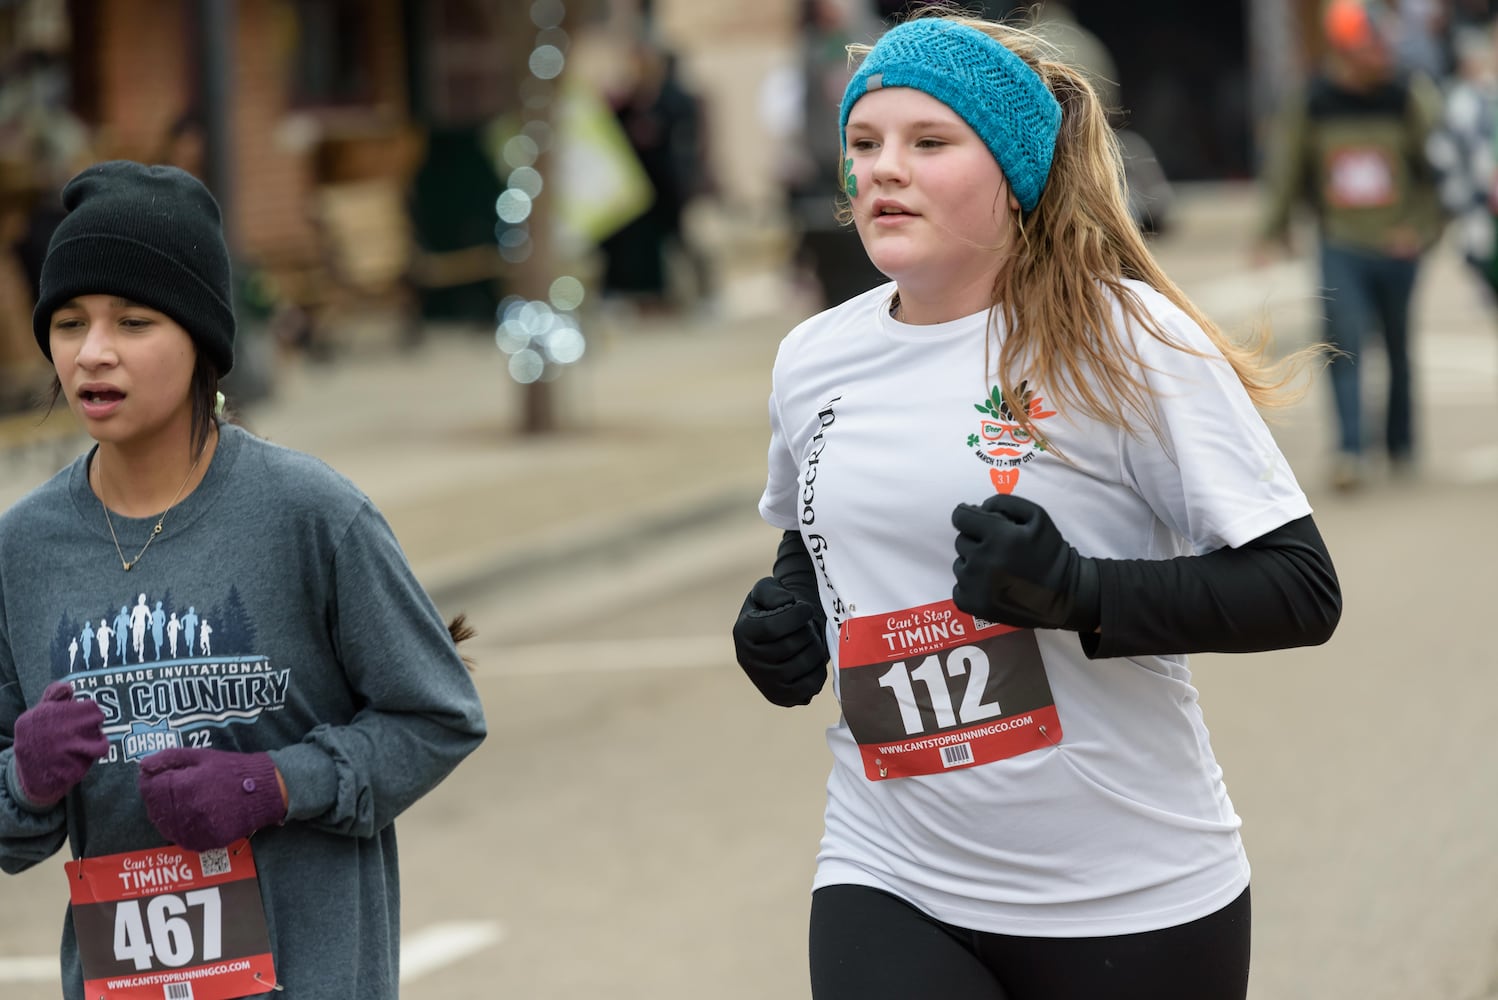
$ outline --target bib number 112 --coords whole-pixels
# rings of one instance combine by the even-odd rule
[[[878,680],[879,685],[893,692],[906,734],[913,736],[926,731],[914,689],[913,680],[924,686],[939,729],[949,729],[960,724],[969,725],[1001,716],[1001,709],[998,701],[984,701],[983,696],[988,683],[990,667],[987,655],[977,646],[965,645],[950,650],[947,654],[944,674],[942,659],[937,655],[928,655],[912,670],[905,661],[895,662]],[[947,677],[955,678],[969,674],[958,710],[955,714]]]
[[[181,895],[168,893],[150,898],[144,904],[139,900],[122,900],[115,905],[113,948],[116,960],[133,962],[139,972],[151,968],[153,960],[169,968],[179,968],[193,961],[213,961],[222,957],[221,900],[218,887],[189,890]],[[201,950],[195,947],[191,923],[185,915],[192,906],[202,908],[202,933]]]

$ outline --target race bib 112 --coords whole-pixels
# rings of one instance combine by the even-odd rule
[[[1059,743],[1063,734],[1034,632],[973,618],[946,601],[900,611],[846,620],[839,633],[839,698],[848,727],[859,746],[869,780],[928,775],[984,764]]]

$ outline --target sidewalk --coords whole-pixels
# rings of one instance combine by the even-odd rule
[[[775,349],[798,317],[782,316],[713,324],[671,322],[624,326],[594,322],[585,358],[550,385],[559,431],[535,438],[516,433],[525,389],[511,380],[492,338],[471,334],[438,334],[416,356],[348,359],[327,370],[301,368],[282,381],[277,398],[246,421],[257,434],[320,456],[361,486],[388,517],[419,575],[440,605],[461,604],[464,594],[553,566],[598,558],[644,536],[733,511],[752,510],[763,484],[767,393]]]
[[[268,439],[317,455],[358,484],[386,514],[418,574],[441,605],[459,604],[467,594],[550,567],[587,561],[655,533],[752,508],[763,483],[767,427],[765,409],[773,358],[781,337],[802,317],[788,308],[751,319],[587,323],[588,353],[551,385],[560,432],[530,439],[516,434],[524,389],[509,379],[503,355],[483,332],[439,330],[411,354],[385,349],[320,365],[302,362],[278,373],[275,395],[242,415],[248,428]],[[1245,262],[1254,191],[1243,185],[1208,185],[1183,190],[1174,230],[1155,245],[1164,268],[1205,310],[1233,333],[1259,318],[1273,322],[1279,346],[1292,348],[1317,335],[1312,264],[1295,259],[1255,272]],[[1429,266],[1420,299],[1436,323],[1472,323],[1472,296],[1443,247]],[[1,457],[0,509],[6,507],[55,468],[45,457]]]

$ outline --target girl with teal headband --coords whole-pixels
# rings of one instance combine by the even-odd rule
[[[1236,346],[1158,268],[1128,214],[1118,147],[1092,86],[1034,36],[1012,27],[937,11],[894,27],[863,55],[840,106],[847,215],[887,283],[807,319],[783,340],[773,371],[764,519],[784,531],[771,574],[752,585],[733,630],[737,661],[762,695],[778,706],[807,704],[831,677],[842,715],[827,735],[833,761],[809,918],[812,994],[818,1000],[942,997],[946,1000],[1241,1000],[1247,993],[1250,933],[1249,864],[1191,680],[1188,653],[1256,651],[1325,642],[1341,615],[1338,581],[1305,497],[1256,407],[1279,403],[1301,357],[1281,371],[1263,362],[1264,345]]]

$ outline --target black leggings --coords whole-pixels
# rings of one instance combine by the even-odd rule
[[[1190,923],[1154,931],[1103,937],[1045,938],[974,932],[937,921],[892,894],[861,886],[835,885],[814,891],[810,927],[811,986],[814,1000],[1216,1000],[1242,1000],[1247,996],[1250,950],[1250,897],[1248,889],[1223,909]]]

